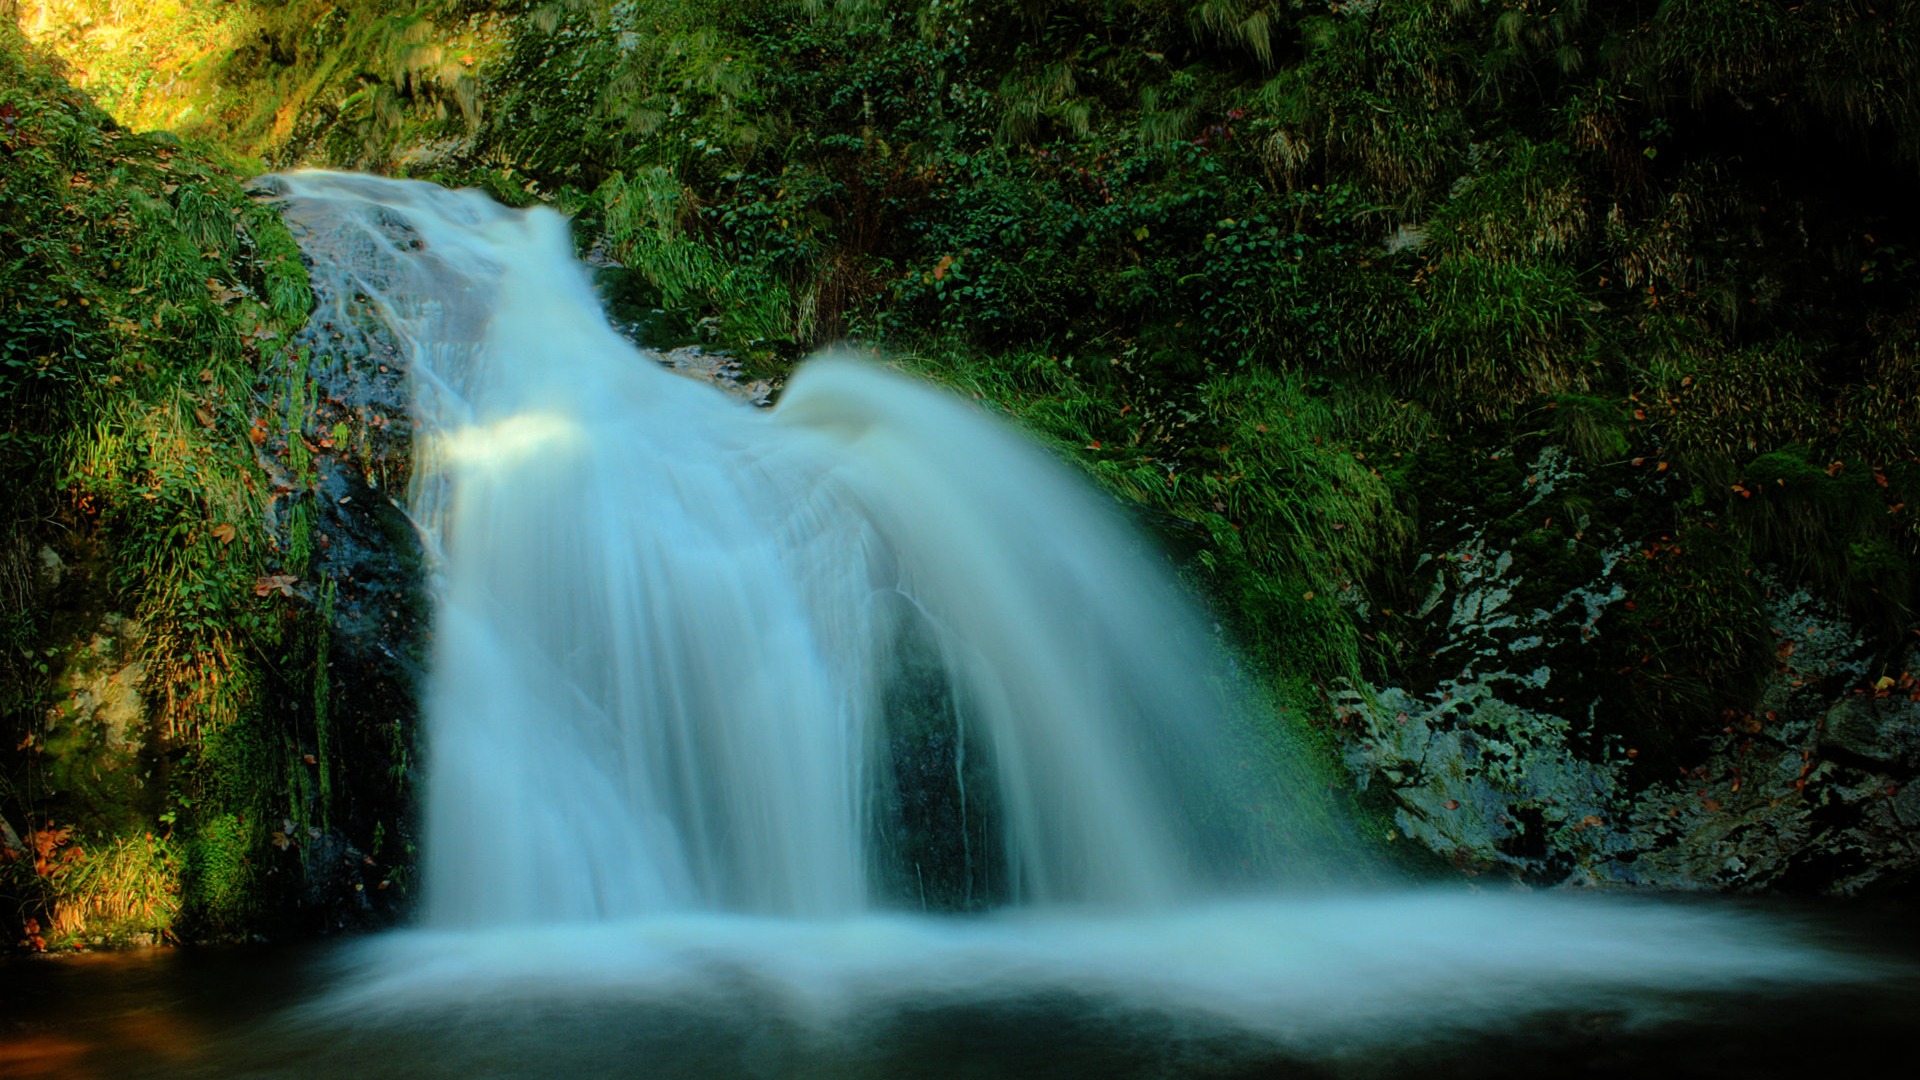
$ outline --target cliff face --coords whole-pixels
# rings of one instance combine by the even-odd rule
[[[1446,867],[1547,881],[1852,891],[1910,884],[1916,559],[1920,554],[1920,243],[1904,204],[1917,164],[1920,4],[1834,0],[1805,4],[1092,3],[1039,6],[1000,0],[705,4],[347,0],[130,5],[21,3],[20,24],[128,127],[170,127],[206,151],[119,132],[38,66],[36,101],[59,99],[92,135],[33,135],[141,150],[131,207],[189,238],[170,303],[238,319],[257,298],[275,321],[206,383],[186,358],[83,400],[168,391],[182,439],[235,438],[259,508],[182,510],[165,525],[244,565],[200,623],[260,644],[166,654],[250,658],[286,714],[234,790],[288,807],[234,816],[252,873],[299,863],[341,913],[400,888],[386,862],[404,862],[404,694],[419,614],[395,602],[416,561],[385,496],[405,458],[403,411],[376,358],[286,352],[306,301],[258,255],[272,217],[239,197],[206,153],[426,177],[568,211],[620,314],[658,345],[703,344],[768,386],[812,347],[850,336],[1010,413],[1141,510],[1300,722],[1353,770],[1373,831]],[[189,594],[152,594],[153,569],[112,571],[167,532],[14,526],[3,584],[17,630],[14,717],[38,716],[55,686],[77,717],[176,707],[182,662],[155,660]],[[36,522],[156,498],[71,481],[60,456],[11,448]],[[7,377],[13,430],[66,447],[95,413]],[[2,317],[40,319],[20,362],[82,352],[53,294],[32,291],[10,277]],[[113,269],[75,325],[154,329],[135,280]],[[79,219],[18,209],[7,248]],[[2,811],[26,852],[35,795],[15,791]],[[240,214],[231,245],[195,215],[216,204]],[[62,206],[106,167],[66,163]],[[3,140],[39,121],[16,91]]]

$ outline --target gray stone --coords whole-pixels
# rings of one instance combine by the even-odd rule
[[[1920,829],[1920,785],[1910,781],[1898,788],[1891,801],[1891,810],[1900,824],[1908,829]]]
[[[1920,705],[1905,697],[1875,697],[1862,694],[1845,698],[1826,712],[1821,743],[1823,749],[1851,755],[1884,764],[1910,764],[1920,758]]]
[[[65,562],[57,552],[49,545],[42,545],[37,554],[39,565],[39,583],[42,588],[50,590],[58,587],[64,580],[67,569]]]

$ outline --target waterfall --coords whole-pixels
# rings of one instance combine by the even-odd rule
[[[906,778],[893,759],[905,728],[926,726],[901,701],[936,699],[962,830],[990,804],[994,858],[960,835],[961,866],[936,869],[964,899],[990,864],[1002,875],[981,885],[1017,903],[1157,907],[1260,876],[1288,853],[1305,863],[1305,823],[1245,811],[1246,801],[1276,806],[1278,787],[1249,761],[1254,717],[1209,625],[1173,582],[1171,570],[1082,478],[974,404],[869,362],[827,356],[803,365],[773,410],[756,410],[665,368],[610,327],[558,213],[509,210],[477,193],[344,174],[298,173],[279,179],[335,328],[382,321],[409,363],[419,423],[411,506],[439,553],[427,718],[426,915],[432,925],[473,926],[607,919],[683,910],[838,916],[910,899],[889,881],[926,881],[928,866],[901,867],[888,812]],[[967,769],[979,767],[991,792],[968,803]]]
[[[314,322],[350,361],[357,337],[374,334],[404,355],[415,391],[417,465],[407,503],[434,552],[435,636],[428,698],[424,925],[346,949],[337,984],[285,1027],[331,1052],[344,1041],[382,1068],[448,1075],[623,1075],[665,1053],[685,1075],[861,1074],[903,1045],[900,1074],[938,1075],[952,1064],[947,1022],[1025,1033],[1046,1048],[1064,1031],[1145,1043],[1110,1059],[1142,1075],[1173,1075],[1187,1051],[1319,1074],[1479,1030],[1506,1054],[1512,1028],[1556,1015],[1586,1028],[1596,1007],[1628,1031],[1725,1000],[1774,1008],[1812,988],[1868,994],[1903,970],[1823,939],[1805,923],[1736,907],[1491,891],[1279,887],[1366,858],[1347,849],[1307,756],[1288,748],[1162,560],[1086,482],[979,407],[872,363],[829,357],[805,364],[772,410],[757,410],[667,369],[608,325],[559,216],[418,183],[303,172],[276,181],[322,297]],[[907,909],[991,905],[991,917],[929,919]]]

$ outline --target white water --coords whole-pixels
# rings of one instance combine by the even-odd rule
[[[304,172],[283,180],[317,271],[386,311],[409,354],[422,424],[413,506],[441,548],[428,719],[425,930],[375,943],[366,968],[328,1007],[354,1010],[568,992],[648,1002],[757,979],[796,1012],[821,1019],[908,998],[981,998],[1067,988],[1279,1038],[1319,1038],[1391,1018],[1405,1032],[1615,995],[1857,978],[1864,967],[1793,939],[1787,926],[1723,910],[1420,893],[1220,900],[1223,889],[1276,886],[1338,833],[1286,807],[1286,779],[1260,775],[1232,670],[1164,567],[1078,477],[974,406],[872,365],[828,358],[807,364],[769,413],[664,370],[608,327],[559,217],[419,184]],[[884,804],[894,782],[895,688],[912,655],[932,655],[949,688],[954,740],[989,759],[985,792],[955,762],[954,791],[993,831],[969,821],[967,861],[998,862],[1018,911],[971,922],[880,914],[915,900],[885,887],[928,871],[889,865]]]
[[[607,324],[557,214],[509,211],[477,194],[327,173],[287,177],[297,214],[336,230],[316,273],[345,273],[328,292],[372,297],[391,316],[409,353],[423,421],[414,503],[444,550],[428,708],[427,922],[440,926],[516,925],[694,910],[845,916],[877,902],[874,795],[892,781],[886,696],[906,641],[932,651],[951,691],[957,727],[990,757],[1009,895],[1021,901],[1149,907],[1200,894],[1221,864],[1251,861],[1257,844],[1213,811],[1227,792],[1233,679],[1200,619],[1113,509],[1063,466],[971,405],[870,364],[822,358],[805,366],[770,414],[668,371],[624,342]]]

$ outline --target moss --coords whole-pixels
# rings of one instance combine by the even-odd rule
[[[1512,604],[1518,611],[1554,610],[1571,591],[1599,578],[1604,570],[1604,561],[1597,547],[1575,539],[1564,524],[1559,529],[1544,523],[1519,534],[1511,549],[1516,564],[1524,568],[1520,585],[1514,589]]]
[[[1789,573],[1812,581],[1822,592],[1843,602],[1850,614],[1884,636],[1897,638],[1902,627],[1914,618],[1914,567],[1917,553],[1901,541],[1899,514],[1889,512],[1895,498],[1885,472],[1874,470],[1857,461],[1838,457],[1822,463],[1808,446],[1791,446],[1753,459],[1740,472],[1731,518],[1752,544],[1757,557],[1782,565]]]
[[[331,729],[331,699],[330,660],[334,603],[337,592],[337,583],[330,577],[321,587],[316,628],[312,680],[312,696],[317,776],[316,806],[319,824],[323,829],[327,827],[334,802],[334,751]]]
[[[1772,664],[1771,637],[1749,556],[1737,539],[1712,523],[1702,522],[1647,540],[1644,547],[1627,555],[1620,577],[1627,599],[1599,623],[1604,656],[1625,707],[1602,719],[1602,729],[1616,732],[1642,754],[1641,776],[1665,776],[1684,761],[1699,735],[1721,728],[1726,710],[1749,711]]]
[[[1548,407],[1553,409],[1552,422],[1555,435],[1589,467],[1622,461],[1629,456],[1628,417],[1620,402],[1592,395],[1562,394],[1552,398]]]
[[[247,926],[258,905],[251,857],[257,848],[255,833],[236,813],[219,813],[201,820],[186,839],[182,890],[189,932],[196,937],[228,937]]]

